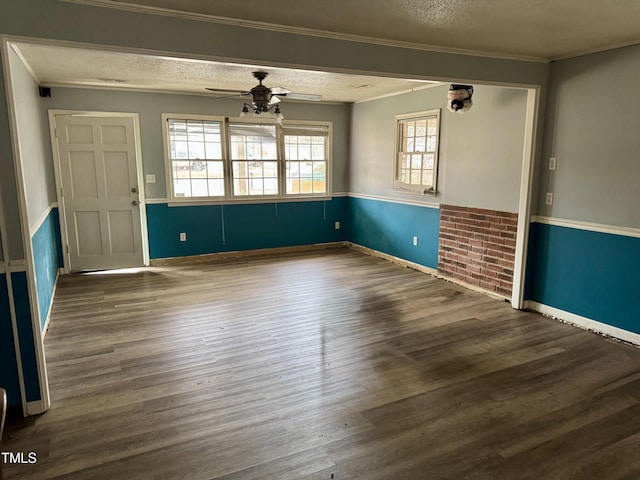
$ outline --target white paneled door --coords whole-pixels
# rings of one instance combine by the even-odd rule
[[[60,214],[66,231],[68,266],[73,271],[135,267],[144,265],[141,216],[136,154],[137,150],[133,117],[106,117],[82,115],[55,115],[55,132],[58,148],[62,207]]]

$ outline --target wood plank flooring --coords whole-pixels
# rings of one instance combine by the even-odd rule
[[[12,419],[7,426],[4,451],[38,453],[36,465],[6,465],[5,478],[52,479],[324,480],[483,479],[551,479],[628,480],[640,478],[640,350],[533,313],[514,310],[506,303],[421,273],[347,249],[148,269],[135,273],[62,276],[59,281],[46,348],[53,407],[39,418]]]

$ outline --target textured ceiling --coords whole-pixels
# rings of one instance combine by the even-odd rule
[[[80,48],[17,43],[13,47],[18,50],[40,83],[48,86],[65,85],[136,89],[187,93],[217,96],[204,88],[209,87],[224,90],[249,90],[258,83],[251,73],[256,70],[263,70],[269,73],[264,85],[284,87],[296,93],[322,94],[323,101],[344,102],[355,102],[433,85],[433,82],[309,71],[250,65],[241,65],[197,60],[92,50]]]
[[[484,55],[548,61],[640,42],[640,0],[634,0],[353,0],[65,0],[93,5],[137,10],[153,14],[188,16],[216,22],[235,23],[263,28],[447,51],[459,51]],[[270,73],[264,85],[284,87],[294,92],[320,94],[324,101],[349,102],[366,100],[433,85],[423,81],[352,75],[237,64],[85,49],[79,47],[19,43],[14,45],[42,85],[69,85],[179,92],[211,95],[204,88],[248,90],[257,84],[251,73],[259,68]]]
[[[640,42],[640,1],[633,0],[345,0],[79,0],[94,4],[134,6],[203,15],[216,19],[255,22],[266,27],[283,26],[288,29],[313,31],[317,34],[352,35],[375,41],[408,43],[418,46],[463,50],[490,55],[545,59],[564,58]]]

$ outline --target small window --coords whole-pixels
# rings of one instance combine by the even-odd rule
[[[329,128],[325,125],[288,125],[283,128],[284,138],[286,181],[286,195],[319,195],[327,193],[328,151],[328,144]]]
[[[427,112],[401,116],[397,117],[397,155],[395,172],[394,187],[400,189],[409,190],[413,192],[427,194],[436,194],[439,134],[439,109]]]

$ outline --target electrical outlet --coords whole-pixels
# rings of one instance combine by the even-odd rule
[[[552,205],[553,203],[553,193],[547,191],[545,201],[546,205]]]
[[[335,224],[335,230],[339,230],[341,226],[339,221],[336,221]]]
[[[413,236],[413,246],[417,246],[418,244],[418,238],[417,236]]]
[[[157,183],[156,182],[156,178],[155,174],[147,174],[145,177],[145,179],[146,183],[151,184]]]
[[[550,171],[552,171],[556,170],[557,161],[557,157],[550,157],[549,160],[549,165],[548,167]]]
[[[179,235],[179,238],[181,242],[186,242],[187,238],[187,236],[185,232],[181,232]]]

